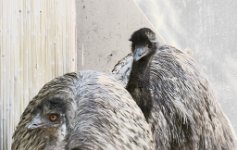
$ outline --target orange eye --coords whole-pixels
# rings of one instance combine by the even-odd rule
[[[59,118],[60,117],[56,114],[50,114],[49,113],[48,118],[51,122],[54,122],[58,120]]]

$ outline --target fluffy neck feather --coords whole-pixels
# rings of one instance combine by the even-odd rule
[[[146,119],[149,117],[152,106],[152,103],[150,90],[149,86],[150,78],[150,63],[152,59],[153,54],[151,54],[147,56],[136,62],[137,61],[133,61],[132,68],[129,80],[126,88],[130,93],[143,112],[144,116],[145,114]],[[145,97],[145,99],[144,99],[140,97]]]

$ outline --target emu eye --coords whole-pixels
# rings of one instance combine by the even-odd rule
[[[59,119],[59,115],[57,114],[48,114],[48,119],[52,122],[58,121]]]

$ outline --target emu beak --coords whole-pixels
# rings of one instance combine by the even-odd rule
[[[26,127],[29,129],[34,129],[44,126],[45,124],[39,114],[37,114],[32,120],[32,121],[27,124]]]
[[[135,61],[138,61],[142,58],[148,54],[149,54],[149,48],[145,46],[146,47],[135,47],[135,50],[133,54],[133,57]]]

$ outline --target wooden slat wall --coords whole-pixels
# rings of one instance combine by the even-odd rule
[[[8,150],[10,149],[12,134],[19,120],[21,114],[28,103],[32,98],[44,84],[56,76],[76,70],[76,65],[75,18],[75,7],[74,0],[0,0],[0,150]]]

